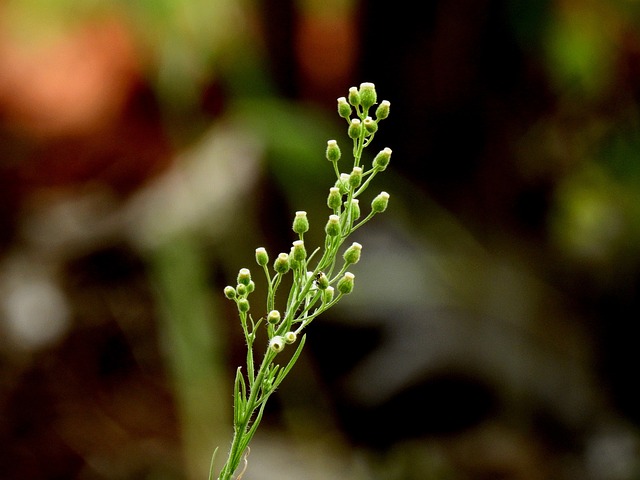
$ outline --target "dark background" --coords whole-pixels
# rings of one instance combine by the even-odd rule
[[[354,268],[357,290],[336,309],[310,326],[306,353],[273,400],[252,450],[245,479],[296,478],[396,479],[634,479],[640,476],[636,376],[640,252],[639,7],[629,1],[434,1],[421,5],[383,1],[141,2],[46,3],[35,1],[0,4],[0,453],[0,478],[150,479],[206,478],[212,449],[229,443],[232,375],[245,356],[234,309],[221,295],[241,267],[253,268],[253,249],[264,245],[273,257],[290,247],[293,212],[307,209],[312,227],[308,240],[320,243],[332,170],[322,155],[328,138],[335,138],[349,152],[344,123],[335,113],[335,99],[363,81],[376,83],[379,98],[391,101],[391,116],[381,124],[369,157],[387,145],[394,151],[390,168],[370,190],[391,193],[391,207],[355,235],[363,245],[363,261]]]

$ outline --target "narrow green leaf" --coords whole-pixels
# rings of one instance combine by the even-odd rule
[[[210,462],[209,479],[210,480],[214,480],[214,474],[215,460],[219,447],[216,447],[214,451]]]
[[[299,357],[301,353],[305,343],[306,339],[306,334],[302,336],[302,337],[296,350],[289,361],[286,367],[281,369],[273,384],[273,390],[275,390],[280,384],[288,374],[295,364]]]
[[[237,425],[241,422],[241,418],[245,416],[246,400],[246,387],[244,378],[241,371],[241,367],[238,367],[236,374],[234,385],[234,424]]]

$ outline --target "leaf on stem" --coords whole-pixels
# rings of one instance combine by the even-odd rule
[[[302,336],[302,337],[298,346],[296,350],[289,361],[286,367],[282,368],[279,372],[273,383],[273,389],[275,390],[291,370],[298,359],[301,353],[305,343],[306,339],[306,334]]]
[[[237,426],[240,422],[241,418],[245,416],[245,411],[247,398],[246,393],[247,393],[245,381],[241,371],[241,367],[238,367],[236,374],[234,385],[234,402],[235,406],[234,411],[234,422]]]

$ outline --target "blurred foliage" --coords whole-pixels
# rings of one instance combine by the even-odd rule
[[[327,139],[336,137],[338,132],[335,123],[331,121],[325,112],[310,107],[293,104],[282,100],[249,98],[236,102],[232,111],[247,127],[264,141],[269,161],[268,167],[280,189],[286,193],[290,206],[309,204],[312,198],[315,204],[324,206],[322,201],[327,194],[327,187],[333,180],[332,170],[327,168],[329,164],[324,157]]]
[[[202,1],[168,0],[146,0],[135,2],[112,0],[56,0],[51,2],[39,0],[6,1],[2,11],[6,29],[20,41],[37,45],[94,21],[114,17],[126,22],[136,34],[140,51],[149,68],[150,78],[161,93],[161,97],[175,106],[191,106],[200,100],[206,84],[223,62],[227,54],[240,54],[239,43],[247,34],[248,24],[242,2],[231,0]]]
[[[395,150],[389,183],[393,218],[379,230],[361,233],[371,242],[371,265],[379,265],[392,288],[383,288],[366,268],[357,308],[317,325],[318,345],[331,341],[330,353],[314,347],[289,396],[283,387],[282,416],[275,410],[263,449],[285,429],[297,439],[255,463],[282,466],[312,444],[343,468],[342,478],[473,478],[564,478],[631,479],[638,464],[639,397],[633,390],[638,353],[635,331],[640,306],[640,3],[630,0],[430,2],[420,14],[385,1],[90,0],[8,0],[0,4],[0,297],[2,301],[0,355],[2,427],[0,442],[11,460],[0,459],[1,478],[197,478],[219,438],[224,442],[225,395],[242,345],[228,314],[212,298],[261,243],[275,251],[285,248],[293,210],[306,209],[319,226],[331,172],[323,155],[327,138],[340,138],[333,96],[362,81],[373,81],[393,102],[389,131],[375,140]],[[60,69],[89,65],[93,49],[73,50],[73,43],[92,40],[72,33],[110,20],[124,27],[133,49],[100,49],[134,54],[135,65],[106,61],[104,82],[125,82],[121,100],[106,102],[100,123],[80,120],[64,128],[38,128],[37,121],[55,122],[44,103],[22,109],[16,88],[28,80],[54,98],[92,100],[64,90],[64,80],[83,75],[82,69],[61,75],[45,60],[61,41],[78,63],[60,63]],[[447,380],[418,398],[420,416],[412,420],[365,404],[366,392],[411,391],[409,373],[447,367],[463,365],[506,403],[496,423],[468,422],[466,432],[432,433],[436,425],[464,423],[477,390]],[[64,316],[51,338],[21,346],[12,334],[41,323],[28,321],[35,314],[50,322]],[[363,454],[382,423],[393,446]],[[9,70],[19,57],[53,70]],[[387,383],[359,374],[378,361]],[[553,473],[546,476],[530,465],[541,457]],[[335,472],[317,462],[317,478],[335,478]],[[301,390],[322,416],[296,402]],[[404,439],[412,425],[430,440]],[[257,468],[244,478],[269,478],[270,470]],[[370,386],[358,400],[348,397],[360,383]],[[33,109],[36,121],[13,120]],[[304,416],[323,419],[295,425]],[[52,112],[76,111],[72,103]],[[92,84],[80,78],[74,89]]]
[[[219,360],[227,354],[222,339],[225,326],[219,319],[218,309],[212,307],[213,302],[208,287],[206,265],[203,261],[205,257],[191,236],[174,239],[160,246],[151,257],[160,310],[159,318],[160,340],[167,355],[167,366],[175,380],[174,384],[177,408],[182,429],[182,442],[186,456],[185,461],[189,479],[201,477],[208,467],[208,458],[211,453],[211,445],[223,445],[227,439],[225,426],[231,419],[226,399],[230,396],[230,390],[227,386],[228,379]]]

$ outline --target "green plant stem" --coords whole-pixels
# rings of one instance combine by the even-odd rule
[[[245,405],[240,405],[237,400],[234,405],[234,410],[237,420],[234,425],[234,433],[227,463],[219,475],[219,480],[229,480],[241,462],[242,455],[256,430],[262,416],[261,410],[249,429],[249,425],[254,415],[255,411],[262,405],[266,405],[266,400],[271,392],[262,395],[259,399],[258,394],[262,391],[262,383],[265,377],[265,373],[275,357],[275,353],[268,350],[264,357],[261,365],[258,371],[258,375],[250,388],[249,397]]]
[[[267,268],[268,258],[265,248],[256,249],[256,260],[262,266],[267,283],[266,312],[266,332],[269,343],[258,369],[254,363],[254,347],[259,327],[265,317],[255,321],[249,312],[250,306],[247,296],[256,288],[248,269],[240,269],[237,287],[227,286],[224,291],[227,298],[236,302],[247,349],[245,373],[240,366],[236,371],[234,390],[233,436],[227,458],[218,476],[218,480],[231,480],[242,461],[247,462],[248,446],[261,422],[267,401],[296,363],[305,344],[306,336],[298,337],[312,321],[339,301],[353,289],[354,275],[347,270],[359,260],[361,246],[354,243],[341,257],[345,260],[338,269],[339,252],[349,235],[366,223],[377,213],[385,209],[388,195],[375,197],[371,212],[359,221],[360,207],[356,200],[368,187],[375,176],[386,167],[390,153],[385,151],[387,157],[383,163],[374,159],[374,167],[363,173],[361,166],[363,151],[374,138],[367,111],[376,101],[376,94],[372,84],[362,83],[357,94],[350,88],[350,100],[362,125],[359,135],[352,135],[358,127],[356,120],[349,120],[354,111],[351,106],[345,113],[345,97],[338,98],[338,110],[350,126],[348,133],[353,142],[353,160],[351,176],[340,173],[338,166],[340,151],[335,140],[329,140],[326,157],[331,160],[337,181],[330,191],[327,201],[332,211],[327,224],[323,249],[317,248],[308,256],[304,242],[304,233],[310,228],[304,212],[297,212],[292,228],[299,238],[293,244],[290,254],[280,254],[273,265],[274,274]],[[284,276],[290,272],[292,276],[283,314],[276,310],[276,295]],[[274,363],[276,357],[286,344],[294,344],[298,340],[298,346],[284,367]],[[209,479],[213,480],[213,459]],[[383,116],[388,116],[388,102],[386,102],[386,112]],[[244,469],[235,479],[242,477]]]

